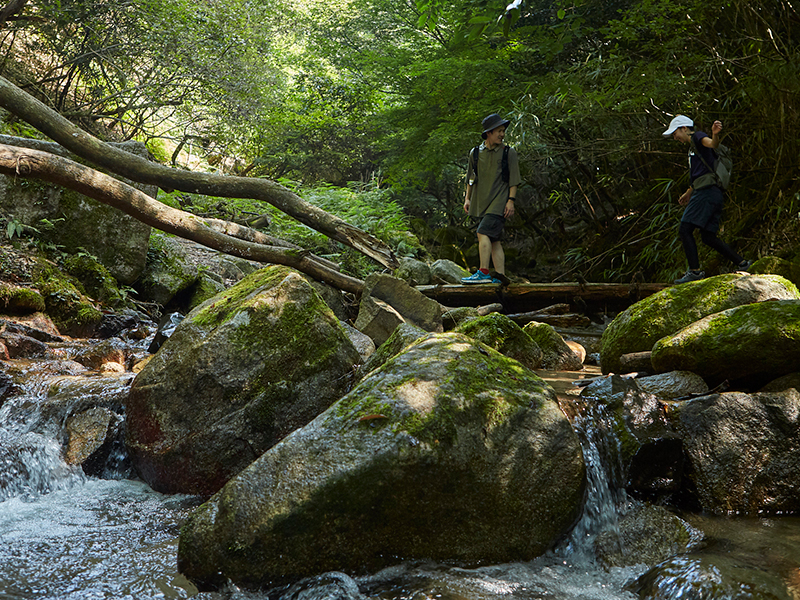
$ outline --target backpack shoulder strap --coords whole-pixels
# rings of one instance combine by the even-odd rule
[[[714,168],[707,163],[695,142],[694,138],[692,136],[691,142],[695,152],[695,155],[700,159],[704,166],[708,169],[711,174],[715,173]]]
[[[503,181],[507,184],[510,180],[510,173],[508,157],[510,146],[506,145],[504,147],[501,165]]]

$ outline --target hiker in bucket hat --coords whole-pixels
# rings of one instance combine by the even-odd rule
[[[704,279],[705,273],[700,267],[697,245],[694,236],[694,230],[699,228],[702,242],[715,250],[729,260],[741,270],[747,270],[752,263],[742,257],[716,236],[720,225],[725,192],[718,184],[695,185],[701,176],[711,173],[707,165],[713,165],[716,158],[715,150],[719,147],[722,124],[719,120],[713,122],[711,137],[701,131],[695,131],[693,120],[684,115],[677,115],[671,121],[663,136],[689,145],[690,188],[679,198],[679,204],[686,207],[680,222],[679,235],[688,261],[688,269],[682,277],[673,282],[677,284]]]
[[[469,153],[464,209],[469,216],[481,219],[477,231],[480,266],[474,274],[461,280],[465,284],[498,283],[508,285],[509,281],[505,274],[505,257],[501,242],[501,237],[506,219],[514,215],[517,189],[521,181],[519,170],[518,156],[515,150],[504,144],[505,133],[510,121],[495,114],[491,114],[482,120],[482,143]],[[495,269],[490,272],[490,265]]]

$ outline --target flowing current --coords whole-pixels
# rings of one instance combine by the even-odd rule
[[[100,476],[89,476],[63,459],[69,416],[100,402],[121,419],[123,400],[132,377],[131,373],[112,375],[90,372],[66,358],[58,360],[14,361],[2,371],[15,383],[0,407],[0,600],[45,599],[123,599],[196,598],[200,600],[333,599],[484,600],[497,598],[528,600],[632,600],[636,598],[790,598],[792,575],[800,581],[800,525],[792,517],[778,520],[707,520],[697,525],[729,543],[722,553],[728,561],[751,561],[776,575],[775,595],[760,596],[740,587],[731,591],[717,585],[717,594],[698,593],[714,575],[714,555],[692,555],[674,561],[642,591],[629,586],[653,565],[603,569],[593,559],[593,542],[600,533],[616,535],[619,518],[631,505],[619,480],[614,438],[609,435],[602,411],[590,411],[574,424],[581,436],[588,473],[587,495],[583,516],[561,546],[532,562],[481,566],[470,570],[442,564],[408,561],[370,575],[353,579],[341,573],[329,573],[280,590],[246,591],[232,585],[219,592],[200,592],[176,570],[177,541],[181,524],[200,501],[196,497],[160,495],[133,477],[121,444],[108,451]],[[768,544],[774,556],[758,562]],[[765,583],[755,582],[754,590],[765,590]]]

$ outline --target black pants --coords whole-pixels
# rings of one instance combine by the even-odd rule
[[[688,222],[682,221],[679,228],[679,234],[688,262],[689,268],[696,271],[700,268],[697,245],[694,236],[694,229],[700,229],[702,242],[716,251],[736,265],[740,265],[744,259],[734,251],[724,242],[718,238],[715,232],[706,230]]]

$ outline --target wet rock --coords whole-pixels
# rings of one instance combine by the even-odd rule
[[[172,312],[162,316],[159,322],[157,331],[148,348],[148,352],[156,353],[163,343],[173,334],[180,323],[185,317],[181,312]]]
[[[657,372],[685,370],[700,374],[712,387],[726,380],[757,389],[772,379],[795,371],[800,363],[800,329],[796,325],[800,320],[800,300],[780,300],[736,307],[706,317],[658,341],[653,348],[652,363]]]
[[[440,259],[431,264],[431,275],[432,283],[441,284],[452,284],[459,285],[462,278],[470,275],[469,271],[450,260],[444,259]]]
[[[53,323],[47,316],[42,313],[35,313],[26,317],[10,317],[0,318],[0,331],[20,334],[46,343],[55,342],[64,342],[65,338],[62,337]]]
[[[505,315],[497,313],[492,313],[483,317],[467,321],[458,326],[455,331],[466,335],[489,346],[503,354],[518,361],[530,369],[537,369],[542,365],[543,355],[542,350],[526,331]]]
[[[555,330],[550,324],[535,322],[530,322],[525,325],[523,329],[543,352],[540,368],[561,371],[577,371],[583,368],[582,360]]]
[[[626,586],[628,590],[637,595],[642,600],[656,600],[678,598],[716,599],[789,600],[793,597],[788,593],[786,585],[780,577],[757,565],[748,564],[735,558],[717,555],[711,557],[688,554],[675,556],[657,565]]]
[[[756,513],[762,511],[797,511],[800,507],[800,393],[795,388],[782,392],[748,394],[737,392],[708,395],[676,404],[668,416],[682,438],[686,454],[691,462],[698,498],[704,510],[717,513]]]
[[[709,315],[741,305],[778,299],[799,299],[800,295],[795,285],[778,275],[752,275],[740,273],[733,273],[709,278],[688,284],[667,288],[636,303],[621,313],[611,322],[603,333],[601,341],[601,366],[604,373],[621,372],[619,360],[623,354],[650,351],[658,340],[672,334]]]
[[[97,332],[97,337],[104,339],[118,336],[127,329],[135,327],[140,321],[140,317],[132,313],[104,313]]]
[[[68,464],[75,465],[81,465],[106,442],[106,438],[114,415],[110,410],[99,407],[94,407],[90,409],[72,416],[67,421],[66,426],[67,444],[65,454],[65,459]]]
[[[650,565],[664,561],[679,553],[684,553],[696,547],[703,540],[704,534],[682,519],[660,506],[636,502],[620,517],[617,527],[600,533],[595,542],[595,549],[598,560],[605,568],[631,566],[644,563]]]
[[[337,572],[330,572],[314,577],[305,579],[290,586],[281,593],[281,600],[366,600],[366,596],[361,595],[357,582],[343,573]]]
[[[692,394],[702,394],[709,390],[708,386],[703,378],[696,374],[688,371],[672,371],[664,373],[637,378],[635,383],[643,390],[654,395],[662,400],[671,400]]]
[[[365,378],[351,393],[268,451],[192,515],[181,533],[178,553],[179,571],[202,585],[211,586],[230,580],[247,585],[292,580],[334,570],[350,574],[376,569],[403,559],[423,558],[467,564],[528,560],[542,553],[573,524],[580,511],[586,474],[578,438],[558,406],[553,389],[524,366],[462,335],[450,333],[423,338]]]
[[[0,338],[7,350],[8,355],[10,359],[25,358],[42,358],[51,355],[50,349],[45,343],[31,337],[6,331],[0,334]]]
[[[619,485],[626,485],[631,492],[647,498],[662,493],[671,493],[682,485],[681,477],[683,472],[681,445],[677,442],[677,452],[664,452],[670,442],[677,434],[666,417],[664,407],[654,395],[643,390],[638,385],[637,380],[616,375],[612,375],[596,380],[584,388],[579,399],[584,402],[602,405],[601,416],[595,425],[615,442],[613,446],[617,455],[608,457],[609,464],[618,465],[621,471],[618,475]]]
[[[76,353],[73,359],[88,368],[94,370],[101,370],[103,366],[109,363],[115,363],[122,366],[123,372],[127,356],[128,346],[124,341],[118,338],[113,338],[89,345]]]
[[[258,270],[225,292],[193,310],[135,378],[127,404],[127,443],[137,472],[155,490],[172,493],[211,494],[287,434],[308,422],[347,392],[353,370],[361,358],[334,315],[310,285],[295,270],[279,266]]]

